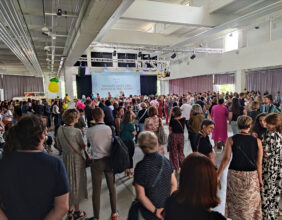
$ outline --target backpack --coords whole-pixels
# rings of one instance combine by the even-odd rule
[[[124,172],[128,167],[129,169],[130,164],[128,150],[127,146],[124,144],[120,137],[116,135],[114,130],[111,126],[112,130],[113,136],[111,152],[111,166],[114,174]]]

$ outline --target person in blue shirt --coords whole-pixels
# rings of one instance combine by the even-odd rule
[[[264,104],[261,106],[260,111],[262,113],[272,113],[272,112],[276,113],[280,113],[279,109],[277,109],[277,108],[274,104],[270,104],[273,102],[272,95],[267,95],[265,96],[264,97]]]

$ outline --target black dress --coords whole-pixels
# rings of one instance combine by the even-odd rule
[[[167,220],[227,220],[224,216],[217,212],[213,211],[208,211],[200,209],[189,207],[188,205],[180,204],[176,201],[176,197],[174,193],[166,202],[165,207],[164,213],[165,217],[164,219]]]

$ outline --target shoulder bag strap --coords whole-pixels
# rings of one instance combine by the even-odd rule
[[[255,165],[254,162],[250,160],[246,153],[241,149],[240,145],[237,146],[239,147],[237,147],[241,153],[242,153],[245,158],[246,160],[247,158],[247,160],[252,166],[256,167],[256,163]]]
[[[181,123],[177,118],[176,120],[179,124],[183,132],[184,132],[184,129]]]
[[[198,142],[196,148],[196,152],[199,152],[199,148],[200,142],[203,137],[201,134],[200,134]]]
[[[143,120],[143,118],[147,112],[147,109],[146,109],[142,116],[139,118],[139,122],[142,118]]]
[[[79,155],[84,161],[85,159],[79,151],[74,148],[66,137],[63,126],[62,129],[62,131],[64,138],[67,143],[72,149],[75,153]]]
[[[160,178],[162,174],[164,165],[164,156],[162,156],[162,162],[160,170],[157,176],[152,185],[152,188],[154,188],[159,181]]]

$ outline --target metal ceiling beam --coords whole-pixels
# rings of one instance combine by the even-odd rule
[[[192,43],[199,41],[208,37],[212,35],[220,32],[227,29],[232,28],[238,27],[240,25],[244,24],[244,23],[270,14],[277,11],[282,10],[282,0],[278,1],[278,2],[271,4],[267,6],[251,12],[242,16],[227,22],[216,27],[198,34],[190,38],[184,40],[180,42],[173,44],[169,47],[167,48],[181,48],[186,45]]]
[[[88,3],[87,8],[83,14],[84,15],[80,22],[79,21],[74,29],[75,33],[74,38],[70,42],[66,55],[67,55],[64,65],[72,66],[79,58],[84,52],[95,38],[106,23],[123,1],[121,0],[109,0],[105,1],[87,1]]]
[[[15,7],[12,1],[0,1],[0,38],[22,62],[29,71],[35,75],[39,75],[42,76],[43,74],[35,53],[30,36],[27,32],[25,25],[20,18],[21,14],[17,12]]]
[[[235,17],[231,15],[215,14],[210,15],[208,7],[194,7],[182,5],[172,4],[160,2],[152,1],[141,0],[139,1],[135,1],[130,7],[122,16],[121,18],[126,19],[142,21],[147,22],[152,22],[170,24],[186,25],[188,26],[213,27],[220,24],[225,20],[229,20]]]
[[[214,13],[223,8],[239,0],[210,0],[209,5],[209,13]]]

